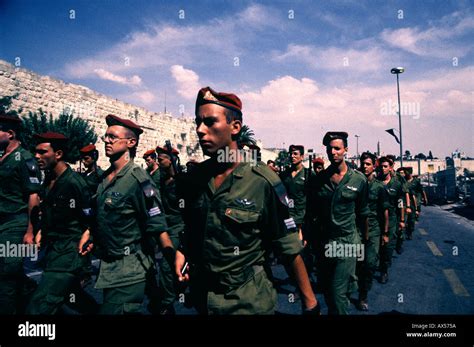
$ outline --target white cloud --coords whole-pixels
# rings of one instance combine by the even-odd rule
[[[438,58],[450,58],[455,56],[460,57],[464,56],[470,51],[471,47],[460,43],[453,39],[460,36],[472,33],[474,26],[474,19],[468,13],[464,14],[455,12],[437,21],[432,22],[428,28],[423,30],[419,27],[395,29],[386,29],[380,34],[380,38],[386,43],[393,47],[402,49],[419,56],[430,56]]]
[[[148,105],[154,102],[156,99],[155,95],[152,92],[148,91],[138,91],[140,92],[136,92],[132,93],[132,98],[134,98],[146,105]]]
[[[173,65],[170,69],[173,77],[177,83],[178,89],[178,93],[185,98],[191,100],[195,98],[198,90],[200,89],[199,76],[193,71],[189,69],[185,69],[182,65]]]
[[[139,86],[142,82],[141,78],[137,75],[133,75],[131,78],[127,78],[113,73],[109,71],[102,69],[94,69],[94,73],[100,78],[106,80],[112,81],[121,84],[126,85]]]
[[[273,61],[286,62],[296,61],[303,62],[314,69],[338,71],[347,70],[351,72],[358,72],[363,73],[377,71],[381,69],[388,58],[388,54],[378,47],[364,48],[360,49],[350,48],[345,49],[336,47],[320,47],[305,45],[289,44],[285,53],[277,52],[273,54]]]

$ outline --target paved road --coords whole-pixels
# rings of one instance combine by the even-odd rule
[[[437,206],[424,207],[422,215],[416,226],[413,240],[405,241],[403,254],[399,255],[395,253],[392,267],[389,272],[389,280],[387,284],[383,285],[375,281],[369,296],[369,312],[360,312],[351,304],[350,314],[359,315],[388,313],[393,311],[408,314],[474,314],[474,222],[447,211]],[[301,310],[301,302],[294,294],[294,287],[288,283],[286,273],[281,265],[277,265],[273,267],[274,276],[284,282],[279,288],[278,314],[299,314]],[[176,302],[175,307],[178,314],[196,314],[194,310],[186,307],[184,303]],[[101,293],[90,286],[86,290],[93,295],[98,302],[102,301]],[[321,302],[324,315],[327,311],[323,296],[318,293],[318,298]],[[40,275],[35,273],[32,277],[38,280]],[[66,313],[75,314],[71,310],[65,309]],[[354,299],[358,296],[355,292]]]

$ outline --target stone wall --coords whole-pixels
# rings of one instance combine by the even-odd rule
[[[56,117],[63,111],[68,111],[86,120],[94,126],[96,133],[100,136],[106,132],[105,115],[110,114],[115,114],[121,117],[128,118],[139,124],[145,131],[141,134],[136,163],[144,166],[141,157],[142,153],[149,149],[154,148],[158,145],[163,145],[166,139],[171,140],[172,144],[180,150],[181,164],[192,158],[201,161],[203,158],[196,133],[194,120],[190,118],[175,118],[169,113],[159,113],[151,112],[141,107],[135,106],[96,92],[84,86],[67,83],[47,76],[42,76],[0,60],[0,96],[8,96],[19,94],[18,98],[13,99],[13,109],[23,108],[24,112],[36,111],[40,108]],[[108,161],[104,154],[103,142],[99,139],[96,144],[100,153],[99,165],[103,168],[108,167]]]

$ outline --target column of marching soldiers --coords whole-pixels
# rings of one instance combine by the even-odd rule
[[[196,130],[203,153],[210,158],[200,163],[190,161],[182,171],[177,152],[169,142],[142,154],[147,166],[146,171],[134,163],[142,128],[130,120],[114,115],[106,116],[107,129],[102,138],[111,166],[104,171],[97,166],[98,152],[94,144],[81,148],[81,162],[85,170],[74,172],[67,163],[68,138],[62,134],[51,132],[33,135],[37,145],[32,155],[17,141],[21,121],[19,117],[0,114],[0,235],[0,244],[38,246],[44,255],[41,259],[42,275],[38,284],[26,276],[21,256],[0,256],[0,314],[58,314],[66,305],[82,314],[136,314],[141,312],[145,296],[149,300],[148,310],[154,314],[174,314],[174,304],[180,292],[200,314],[273,314],[277,308],[277,281],[271,272],[274,260],[283,265],[297,291],[303,314],[320,315],[320,305],[314,292],[323,293],[329,314],[347,314],[352,293],[358,292],[357,309],[366,311],[373,279],[379,270],[379,283],[387,283],[394,250],[401,255],[404,238],[411,240],[416,220],[426,199],[419,180],[413,177],[411,168],[401,168],[394,173],[394,156],[377,157],[367,152],[360,155],[360,168],[353,168],[345,159],[348,149],[347,132],[328,132],[323,139],[330,165],[325,169],[323,158],[311,158],[309,169],[303,166],[304,146],[292,145],[289,149],[291,165],[283,171],[272,162],[248,162],[237,155],[231,160],[222,160],[221,153],[240,153],[246,150],[259,155],[257,147],[238,141],[243,121],[241,100],[234,94],[217,92],[208,87],[199,90],[196,101]],[[103,290],[103,301],[100,305],[84,289],[93,277],[92,256],[101,260],[95,287]],[[158,281],[155,253],[161,250]]]

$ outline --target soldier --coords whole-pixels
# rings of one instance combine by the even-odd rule
[[[316,175],[323,171],[324,169],[324,160],[321,158],[316,158],[312,160],[313,168],[314,172]]]
[[[271,160],[267,160],[267,166],[273,171],[277,174],[279,174],[279,170],[278,165],[277,167],[275,161]]]
[[[272,250],[276,251],[291,268],[300,290],[304,309],[311,313],[319,314],[319,305],[312,290],[300,253],[302,249],[294,220],[289,216],[285,189],[277,175],[261,162],[254,165],[239,160],[237,139],[242,127],[241,100],[233,94],[219,93],[206,86],[199,91],[196,102],[196,130],[203,153],[211,158],[198,165],[191,174],[183,176],[178,183],[179,190],[184,198],[184,221],[186,226],[180,251],[176,255],[176,272],[180,281],[191,279],[190,286],[193,304],[201,314],[273,314],[275,309],[277,294],[264,269],[265,256]],[[222,153],[229,153],[229,160],[219,160]],[[185,257],[191,266],[185,267]]]
[[[385,284],[388,280],[388,269],[391,265],[393,252],[397,243],[397,233],[405,227],[404,221],[405,215],[404,217],[403,199],[405,195],[403,185],[400,180],[391,175],[393,163],[388,157],[382,157],[378,160],[380,167],[379,176],[379,180],[382,181],[388,194],[389,202],[389,240],[387,243],[385,238],[382,239],[380,254],[380,270],[381,274],[379,282]]]
[[[103,171],[98,165],[97,167],[97,162],[99,157],[99,153],[94,144],[90,144],[80,149],[81,162],[87,170],[81,175],[86,182],[90,189],[91,195],[96,193],[98,185],[102,179]]]
[[[35,160],[30,153],[22,148],[18,138],[21,122],[19,117],[0,113],[0,150],[3,154],[0,158],[0,244],[8,244],[19,245],[24,244],[33,245],[34,239],[34,229],[33,216],[38,209],[39,204],[40,180],[39,171]],[[23,291],[26,277],[23,271],[23,259],[19,257],[0,257],[0,314],[10,314],[21,313],[24,299],[18,294]]]
[[[308,169],[303,166],[304,152],[304,146],[300,145],[290,145],[289,150],[289,154],[291,158],[291,164],[290,168],[281,174],[280,177],[287,191],[289,200],[289,211],[290,215],[294,220],[297,226],[300,240],[303,240],[302,227],[304,220],[306,205],[306,191],[307,185],[310,175],[310,169]]]
[[[418,200],[421,195],[420,191],[422,192],[421,182],[413,177],[412,174],[413,169],[410,167],[404,167],[403,169],[407,185],[411,200],[411,205],[415,212],[415,214],[411,213],[407,215],[407,222],[406,229],[407,239],[411,241],[415,226],[415,221],[419,214],[419,204],[420,206],[422,201]]]
[[[147,168],[146,170],[151,177],[156,186],[159,187],[160,183],[160,167],[157,161],[157,157],[156,153],[154,149],[150,149],[144,153],[143,158],[146,162]]]
[[[356,260],[364,254],[358,254],[357,249],[363,249],[357,228],[358,224],[363,235],[367,235],[367,218],[370,212],[368,208],[368,190],[367,179],[360,172],[352,170],[345,162],[345,156],[348,150],[347,143],[348,134],[344,132],[328,132],[324,137],[323,142],[331,165],[312,180],[308,193],[307,219],[316,221],[316,230],[312,231],[320,252],[324,252],[324,256],[319,255],[318,276],[328,307],[328,313],[332,315],[346,315],[349,305],[348,294],[351,290],[351,280],[355,279]]]
[[[414,184],[415,187],[414,190],[416,194],[416,198],[418,202],[417,206],[416,215],[416,221],[418,221],[418,219],[421,213],[421,206],[424,205],[426,206],[428,203],[427,195],[422,185],[419,177],[414,175],[413,174],[413,179],[417,181]]]
[[[63,134],[51,132],[34,135],[37,144],[35,150],[35,157],[41,170],[45,170],[45,180],[43,184],[44,195],[41,204],[41,227],[35,238],[36,245],[46,248],[44,263],[44,270],[38,287],[34,293],[27,308],[27,314],[56,314],[67,298],[75,302],[75,294],[71,298],[70,294],[80,288],[79,281],[84,269],[90,262],[90,257],[82,253],[82,248],[90,238],[90,232],[89,228],[91,215],[90,194],[87,184],[78,173],[73,171],[65,161],[68,139]],[[83,308],[87,313],[94,313],[98,307],[95,302],[90,296],[84,303],[90,305],[89,309]]]
[[[367,297],[372,285],[373,276],[377,268],[379,259],[379,251],[382,235],[384,244],[389,242],[389,215],[388,208],[390,207],[386,190],[382,182],[377,179],[375,171],[376,156],[368,152],[363,152],[360,158],[361,166],[360,170],[366,177],[368,181],[368,204],[370,212],[368,219],[368,235],[360,235],[365,245],[364,249],[365,253],[364,261],[357,264],[357,272],[359,292],[359,298],[357,306],[359,310],[368,311],[368,302]]]
[[[105,146],[105,152],[112,165],[104,172],[104,180],[100,183],[95,197],[96,223],[93,233],[94,239],[101,262],[96,288],[104,290],[104,299],[99,314],[131,314],[140,312],[145,293],[146,277],[155,272],[154,259],[154,246],[151,241],[156,237],[162,247],[165,258],[173,264],[174,256],[171,240],[166,232],[167,226],[158,190],[147,173],[133,162],[140,134],[144,131],[133,122],[114,115],[107,115],[106,120],[108,127],[103,139]]]
[[[171,153],[164,147],[158,147],[156,149],[161,172],[160,191],[168,228],[168,233],[174,248],[179,247],[179,235],[184,229],[184,223],[181,214],[181,203],[178,198],[176,192],[176,183],[175,178],[178,173],[175,170],[172,160],[179,152],[173,148]],[[173,305],[177,295],[175,283],[175,275],[174,267],[170,267],[166,261],[162,261],[159,273],[159,299],[160,303],[159,314],[164,315],[174,314],[175,312]]]

